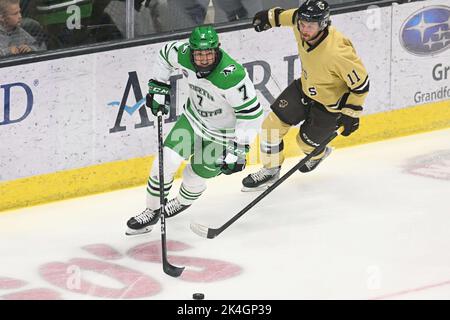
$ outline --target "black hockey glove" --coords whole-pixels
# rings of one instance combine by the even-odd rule
[[[256,13],[253,19],[253,23],[254,29],[258,32],[265,31],[271,28],[272,27],[270,24],[268,16],[268,11],[270,10],[264,10]]]
[[[164,115],[169,113],[170,103],[170,89],[170,85],[158,81],[151,78],[148,83],[149,90],[146,96],[146,106],[151,109],[153,115],[157,116],[158,111],[162,111]]]
[[[260,11],[256,13],[253,19],[253,23],[254,29],[258,32],[265,31],[273,27],[270,23],[269,18],[269,10],[273,10],[274,18],[275,22],[275,26],[280,27],[279,16],[285,10],[279,7],[274,8],[274,9]]]
[[[342,133],[343,136],[348,136],[358,129],[359,127],[359,115],[363,109],[362,106],[359,106],[348,104],[343,107],[341,111],[342,113],[340,119],[340,123],[344,128],[343,132]]]
[[[359,128],[359,118],[354,118],[346,115],[342,115],[340,119],[340,122],[344,129],[341,135],[345,136],[349,136],[351,134]]]
[[[226,147],[221,158],[218,159],[218,163],[215,164],[220,167],[221,172],[228,175],[244,170],[246,163],[246,155],[249,150],[249,145],[241,145],[234,142],[230,142]]]

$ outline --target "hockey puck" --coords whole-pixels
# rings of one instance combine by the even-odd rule
[[[198,300],[203,300],[205,296],[203,293],[194,293],[193,295],[193,299]]]

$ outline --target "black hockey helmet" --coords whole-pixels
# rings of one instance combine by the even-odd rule
[[[330,18],[330,10],[329,5],[326,1],[322,0],[307,0],[302,3],[297,11],[297,24],[299,20],[310,22],[318,22],[321,30],[325,29],[331,23]]]

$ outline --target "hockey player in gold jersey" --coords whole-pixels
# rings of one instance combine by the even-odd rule
[[[289,27],[293,30],[298,46],[298,51],[301,64],[301,77],[295,80],[281,93],[270,107],[272,111],[266,117],[262,125],[261,142],[261,155],[263,166],[258,172],[248,175],[243,181],[243,191],[260,190],[266,188],[279,178],[281,166],[284,160],[283,151],[283,138],[291,127],[301,123],[297,139],[300,149],[306,154],[310,153],[340,125],[344,128],[342,135],[347,136],[359,128],[359,119],[369,88],[369,79],[365,67],[356,53],[351,41],[331,25],[329,5],[325,0],[307,0],[298,8],[286,10],[278,7],[258,12],[253,19],[253,25],[257,33],[275,27]],[[332,149],[328,146],[323,146],[323,150],[298,170],[308,172],[316,168],[319,163],[330,154]]]

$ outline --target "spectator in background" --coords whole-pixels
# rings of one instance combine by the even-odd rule
[[[136,37],[164,31],[161,25],[160,12],[161,2],[154,0],[133,0],[134,8],[134,30],[133,34],[127,34],[127,28],[126,21],[127,11],[126,0],[118,0],[116,1],[111,1],[110,5],[106,8],[105,12],[110,15],[113,22],[114,22],[124,38],[132,36]]]
[[[166,7],[164,11],[164,15],[162,27],[163,27],[164,31],[173,31],[173,30],[190,28],[195,26],[203,24],[205,19],[208,7],[210,0],[167,0]]]
[[[48,42],[47,44],[49,49],[57,49],[89,44],[112,40],[121,39],[122,37],[118,29],[109,16],[103,11],[110,3],[116,1],[108,0],[37,0],[28,2],[28,8],[31,17],[39,21],[44,28],[48,36]]]
[[[210,0],[167,0],[166,18],[163,19],[163,31],[170,31],[180,29],[185,29],[204,24],[210,2]],[[263,6],[261,0],[212,0],[212,4],[215,12],[214,17],[214,21],[209,21],[207,22],[219,23],[252,17],[257,12],[263,9]]]
[[[19,0],[0,0],[0,56],[6,56],[30,53],[41,50],[45,50],[45,48],[39,46],[36,40],[20,26],[22,18]]]
[[[251,17],[253,17],[255,13],[262,10],[263,6],[261,0],[218,0],[213,1],[215,8],[219,8],[225,12],[226,17],[227,21],[233,21],[241,19],[245,19]],[[222,21],[215,21],[216,23]]]
[[[48,40],[48,36],[47,34],[39,22],[31,18],[27,17],[23,15],[23,18],[21,23],[21,27],[27,32],[37,41],[38,47],[42,50],[46,50]],[[23,14],[23,10],[22,8],[22,12]]]

